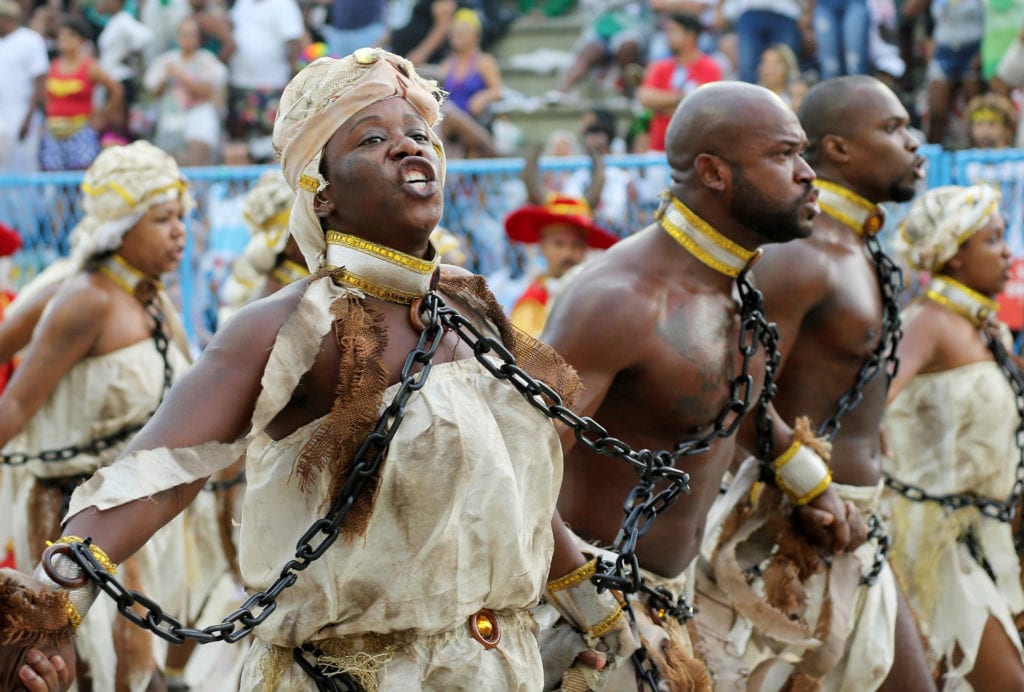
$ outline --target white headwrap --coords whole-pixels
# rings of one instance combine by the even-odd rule
[[[321,58],[308,65],[293,78],[282,94],[273,133],[274,149],[280,159],[285,179],[297,194],[288,229],[303,253],[310,271],[316,272],[323,264],[326,246],[324,232],[314,210],[314,196],[328,185],[319,170],[324,148],[331,137],[351,116],[374,103],[397,96],[405,99],[418,111],[430,129],[440,120],[440,103],[444,95],[434,81],[425,80],[417,75],[411,62],[397,55],[379,49],[361,49],[343,59]],[[433,145],[442,157],[438,180],[443,186],[444,156],[440,141],[432,130],[428,129]]]
[[[902,225],[895,243],[896,249],[910,266],[917,270],[934,273],[941,269],[958,251],[960,246],[982,227],[991,215],[998,212],[1001,195],[998,189],[987,185],[976,185],[971,187],[946,186],[929,190],[915,202]]]
[[[104,149],[87,170],[81,185],[83,207],[86,213],[72,232],[73,257],[79,265],[92,257],[118,249],[126,233],[135,226],[151,206],[176,199],[181,199],[187,212],[193,205],[188,186],[173,157],[148,142],[140,140],[126,146],[115,146]]]
[[[284,250],[289,237],[288,224],[295,196],[279,170],[272,170],[262,174],[247,194],[243,203],[242,215],[251,234],[250,241],[232,265],[231,272],[222,289],[221,298],[233,312],[249,302],[275,267],[279,253]]]

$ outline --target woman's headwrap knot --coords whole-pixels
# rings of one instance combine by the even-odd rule
[[[929,190],[914,203],[901,227],[895,242],[896,249],[910,266],[916,270],[936,273],[958,252],[959,247],[981,228],[992,214],[998,212],[1001,194],[998,189],[988,185],[975,185],[970,187],[944,186]]]
[[[326,246],[324,234],[313,207],[315,195],[328,184],[320,172],[320,163],[327,141],[350,117],[370,105],[392,97],[403,98],[411,104],[425,120],[432,142],[443,160],[438,176],[443,185],[444,157],[439,138],[431,129],[440,119],[440,104],[445,94],[434,81],[420,78],[409,60],[383,50],[365,48],[341,59],[321,58],[309,64],[292,79],[282,94],[273,133],[273,144],[287,182],[297,195],[290,221],[290,232],[298,244],[311,271],[317,271],[322,265]]]
[[[176,199],[182,200],[186,213],[194,206],[186,181],[173,157],[149,143],[141,140],[124,146],[115,146],[104,149],[86,171],[81,187],[84,216],[71,233],[74,258],[81,262],[119,248],[126,233],[134,227],[151,206]]]

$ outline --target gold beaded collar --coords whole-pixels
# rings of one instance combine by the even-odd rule
[[[282,286],[286,286],[310,275],[310,273],[306,267],[287,259],[282,259],[271,272],[270,277]]]
[[[814,185],[819,190],[818,203],[823,212],[861,235],[873,236],[882,229],[885,219],[885,213],[882,207],[871,202],[842,186],[819,178]]]
[[[111,254],[98,265],[98,270],[110,279],[120,288],[144,304],[148,304],[163,287],[160,281],[149,276],[129,263],[117,254]]]
[[[329,230],[326,235],[327,248],[326,257],[328,270],[340,268],[344,270],[335,275],[335,281],[387,302],[409,304],[426,294],[430,288],[432,278],[440,263],[439,257],[431,243],[428,252],[430,259],[417,258],[355,236]]]
[[[677,198],[673,196],[669,204],[656,214],[662,228],[675,240],[699,260],[713,269],[732,278],[736,278],[747,265],[755,252],[747,250],[721,234],[687,207]]]
[[[931,281],[926,294],[927,298],[948,308],[970,320],[977,327],[982,327],[996,316],[1000,305],[994,300],[946,276],[934,276]]]

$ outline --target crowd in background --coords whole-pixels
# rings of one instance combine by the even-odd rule
[[[0,0],[0,162],[0,171],[84,170],[104,145],[148,138],[188,166],[270,162],[270,134],[280,92],[296,70],[321,55],[342,56],[362,46],[382,46],[406,56],[443,83],[450,94],[442,127],[450,158],[522,155],[521,136],[507,115],[519,108],[538,108],[537,101],[503,85],[500,62],[488,52],[520,15],[553,16],[576,12],[585,18],[585,27],[561,68],[560,88],[541,98],[541,108],[580,102],[606,104],[621,117],[612,126],[613,150],[636,152],[663,149],[665,124],[678,102],[696,86],[720,79],[740,79],[769,87],[796,109],[806,89],[816,81],[843,74],[874,74],[895,88],[927,140],[950,148],[1011,146],[1015,141],[1024,75],[1024,0]],[[548,142],[548,154],[561,146],[576,154],[584,150],[579,138],[559,145],[560,133]]]

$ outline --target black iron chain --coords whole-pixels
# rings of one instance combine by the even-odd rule
[[[0,454],[0,463],[12,466],[23,465],[33,461],[48,463],[64,462],[84,454],[97,455],[128,439],[144,427],[145,421],[126,426],[112,433],[81,443],[57,449],[45,450],[34,454],[19,452]],[[145,308],[154,321],[152,336],[155,347],[163,362],[163,380],[161,393],[157,405],[161,403],[169,390],[173,381],[173,369],[168,358],[169,340],[163,328],[163,317],[158,308],[151,302]],[[149,419],[156,409],[144,418]]]
[[[376,475],[385,453],[405,414],[405,407],[412,394],[423,387],[445,329],[451,330],[472,348],[475,358],[496,378],[508,381],[538,410],[548,417],[570,426],[580,443],[597,452],[624,460],[648,483],[668,482],[671,488],[658,494],[646,506],[651,520],[688,486],[688,474],[672,467],[675,458],[672,452],[635,451],[627,444],[611,436],[594,419],[579,416],[564,406],[560,397],[549,385],[533,378],[516,364],[513,354],[499,341],[480,332],[473,323],[445,304],[437,294],[429,293],[423,300],[425,327],[416,346],[406,357],[395,396],[354,456],[350,474],[325,516],[313,524],[298,541],[294,558],[286,563],[274,583],[266,590],[252,594],[240,607],[221,622],[202,629],[188,628],[145,595],[127,589],[97,563],[85,543],[71,544],[67,553],[82,567],[85,576],[116,601],[121,614],[137,625],[172,643],[179,644],[188,639],[201,643],[238,641],[267,619],[275,609],[277,596],[297,581],[298,573],[322,556],[338,537],[343,520],[369,479]],[[639,536],[651,525],[649,519],[640,527]],[[136,605],[146,611],[140,615],[132,610]],[[639,582],[639,571],[632,576]]]
[[[859,369],[854,385],[838,399],[835,411],[818,426],[817,435],[833,441],[841,427],[841,418],[859,405],[863,398],[863,390],[885,369],[887,382],[891,382],[898,369],[897,347],[902,335],[899,300],[899,296],[903,289],[902,271],[885,252],[876,234],[865,236],[866,247],[873,260],[882,300],[882,325],[878,343],[874,351]]]
[[[861,576],[861,584],[868,586],[874,585],[886,563],[891,546],[891,539],[887,533],[881,519],[877,513],[872,513],[867,522],[868,530],[866,540],[875,540],[876,544],[874,560],[871,568]]]
[[[999,367],[1013,391],[1019,419],[1015,434],[1019,455],[1013,488],[1007,499],[998,500],[967,494],[957,494],[935,495],[918,486],[903,482],[887,474],[886,485],[910,500],[920,502],[936,502],[947,510],[954,511],[966,507],[974,507],[984,516],[1001,522],[1010,523],[1024,493],[1024,377],[1005,349],[998,336],[986,332],[987,345]],[[1018,543],[1021,537],[1018,533]]]

